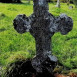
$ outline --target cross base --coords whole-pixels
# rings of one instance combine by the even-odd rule
[[[32,63],[33,68],[39,73],[41,73],[45,70],[46,70],[51,73],[53,73],[53,71],[57,64],[57,60],[58,61],[56,57],[52,55],[50,51],[46,54],[40,54],[33,58]]]

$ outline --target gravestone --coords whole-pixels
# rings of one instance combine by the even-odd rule
[[[21,33],[28,32],[28,30],[35,39],[36,43],[36,56],[32,59],[31,63],[33,67],[37,72],[42,73],[44,69],[48,70],[49,72],[53,72],[53,70],[55,67],[58,60],[53,54],[52,56],[51,48],[52,50],[51,43],[51,37],[57,32],[59,32],[64,35],[68,33],[68,32],[72,30],[73,24],[73,22],[71,18],[64,14],[62,14],[58,17],[53,16],[52,14],[48,12],[49,8],[48,5],[48,1],[46,0],[33,0],[34,3],[33,8],[34,9],[33,14],[31,14],[28,18],[27,16],[23,14],[17,15],[17,16],[14,20],[14,27],[17,32],[23,34]]]

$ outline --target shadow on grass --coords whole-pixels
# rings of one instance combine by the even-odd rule
[[[28,60],[17,61],[13,63],[12,63],[8,66],[4,75],[4,77],[55,77],[51,74],[46,70],[45,70],[41,73],[37,73],[35,69],[32,67],[31,60],[30,59],[26,59]]]
[[[0,31],[1,32],[5,31],[6,29],[5,28],[1,28]]]

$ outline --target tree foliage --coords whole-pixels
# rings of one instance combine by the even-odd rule
[[[21,3],[21,0],[0,0],[0,2],[7,3]]]
[[[74,2],[76,9],[77,7],[77,0],[73,0],[73,4]]]

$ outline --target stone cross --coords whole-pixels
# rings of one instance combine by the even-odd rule
[[[48,12],[49,8],[48,5],[48,1],[46,0],[33,0],[34,4],[33,3],[33,8],[34,10],[32,15],[28,17],[25,15],[24,14],[18,15],[17,16],[14,20],[14,27],[18,33],[21,33],[28,32],[28,30],[35,39],[36,43],[36,56],[33,58],[31,64],[32,62],[32,65],[37,72],[42,72],[44,67],[46,69],[50,72],[51,71],[53,71],[56,61],[57,63],[57,59],[56,57],[52,55],[51,48],[51,37],[55,34],[53,33],[59,32],[64,35],[68,33],[68,32],[72,30],[73,24],[73,22],[71,18],[64,14],[62,14],[58,17],[53,16],[52,14]],[[49,67],[48,65],[49,63]]]

